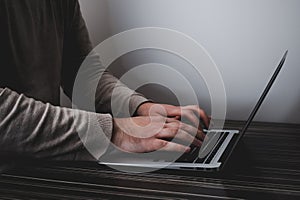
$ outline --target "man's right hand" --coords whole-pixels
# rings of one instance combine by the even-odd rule
[[[196,128],[190,125],[181,122],[174,118],[166,118],[158,116],[153,116],[149,117],[136,117],[130,118],[114,119],[114,126],[112,140],[113,144],[123,151],[128,152],[141,153],[152,152],[157,150],[170,151],[185,152],[189,152],[190,150],[189,144],[193,143],[194,145],[201,146],[204,137],[203,133]],[[176,141],[180,141],[180,143],[176,143],[170,140],[176,138],[175,142]]]

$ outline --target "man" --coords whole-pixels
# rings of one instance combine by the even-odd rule
[[[130,101],[130,113],[136,117],[128,118],[114,118],[109,114],[104,113],[111,113],[111,95],[117,79],[105,71],[96,92],[96,113],[59,107],[60,93],[60,86],[69,97],[71,97],[75,78],[81,64],[92,50],[92,46],[90,41],[85,23],[82,17],[78,0],[0,0],[0,65],[1,69],[0,76],[0,157],[7,158],[22,156],[33,158],[42,158],[56,160],[96,160],[102,156],[111,142],[124,151],[141,153],[159,150],[187,152],[189,149],[188,145],[170,142],[166,139],[177,137],[184,142],[200,145],[204,135],[198,125],[198,119],[200,115],[208,127],[209,119],[203,110],[196,106],[187,106],[182,108],[169,105],[154,104],[138,93],[134,93],[124,85],[121,85],[122,91],[117,98]],[[88,133],[88,127],[92,124],[101,128],[103,132]],[[90,55],[94,65],[101,65],[96,54]],[[178,120],[182,117],[186,117],[191,123],[186,125]],[[87,145],[95,147],[92,155],[85,149]],[[143,128],[151,122],[151,129],[145,132]],[[157,117],[150,117],[150,113]],[[196,132],[196,137],[191,134]],[[85,133],[79,137],[79,133]],[[5,162],[1,158],[0,163]]]

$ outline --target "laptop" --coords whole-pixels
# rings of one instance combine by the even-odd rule
[[[271,79],[267,85],[258,101],[241,131],[237,130],[204,130],[206,137],[201,147],[198,147],[191,145],[191,151],[182,155],[171,152],[165,152],[145,153],[141,154],[121,152],[120,150],[114,149],[110,151],[103,157],[99,163],[115,168],[120,168],[130,170],[140,168],[163,169],[161,168],[183,170],[203,170],[207,171],[214,170],[219,170],[224,167],[229,158],[245,134],[248,128],[262,104],[265,98],[269,92],[285,62],[288,52],[286,51]]]

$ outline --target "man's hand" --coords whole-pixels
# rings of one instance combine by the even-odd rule
[[[177,107],[177,106],[162,104],[148,103],[148,102],[143,104],[139,107],[137,111],[137,115],[142,116],[161,116],[179,119],[183,119],[181,118],[187,119],[190,123],[196,127],[198,127],[201,132],[204,127],[201,127],[201,124],[199,124],[199,119],[200,117],[206,127],[209,127],[210,121],[210,117],[208,117],[204,110],[203,110],[197,106],[192,105],[192,106]]]
[[[189,144],[193,143],[194,145],[201,146],[204,137],[203,133],[193,126],[186,124],[182,123],[174,118],[167,118],[159,116],[153,116],[149,117],[139,117],[118,119],[114,119],[114,128],[113,132],[112,141],[117,147],[124,151],[129,152],[141,153],[148,152],[152,152],[158,150],[173,151],[182,152],[186,152],[190,151]],[[179,143],[170,141],[174,138],[181,143]]]

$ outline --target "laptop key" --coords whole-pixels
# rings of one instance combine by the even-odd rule
[[[194,163],[204,163],[204,162],[207,157],[204,157],[202,158],[199,157],[195,159]]]
[[[206,155],[202,157],[199,157],[199,152],[201,148],[194,145],[191,145],[191,151],[188,153],[183,154],[176,162],[180,162],[195,163],[206,163],[206,164],[210,163],[213,158],[225,140],[229,133],[230,132],[223,132],[219,134],[221,135],[220,136],[216,144],[212,150]]]
[[[197,158],[199,153],[200,147],[196,147],[198,146],[192,144],[190,147],[191,147],[191,151],[188,153],[183,154],[180,158],[178,158],[176,162],[187,162],[191,163]]]

